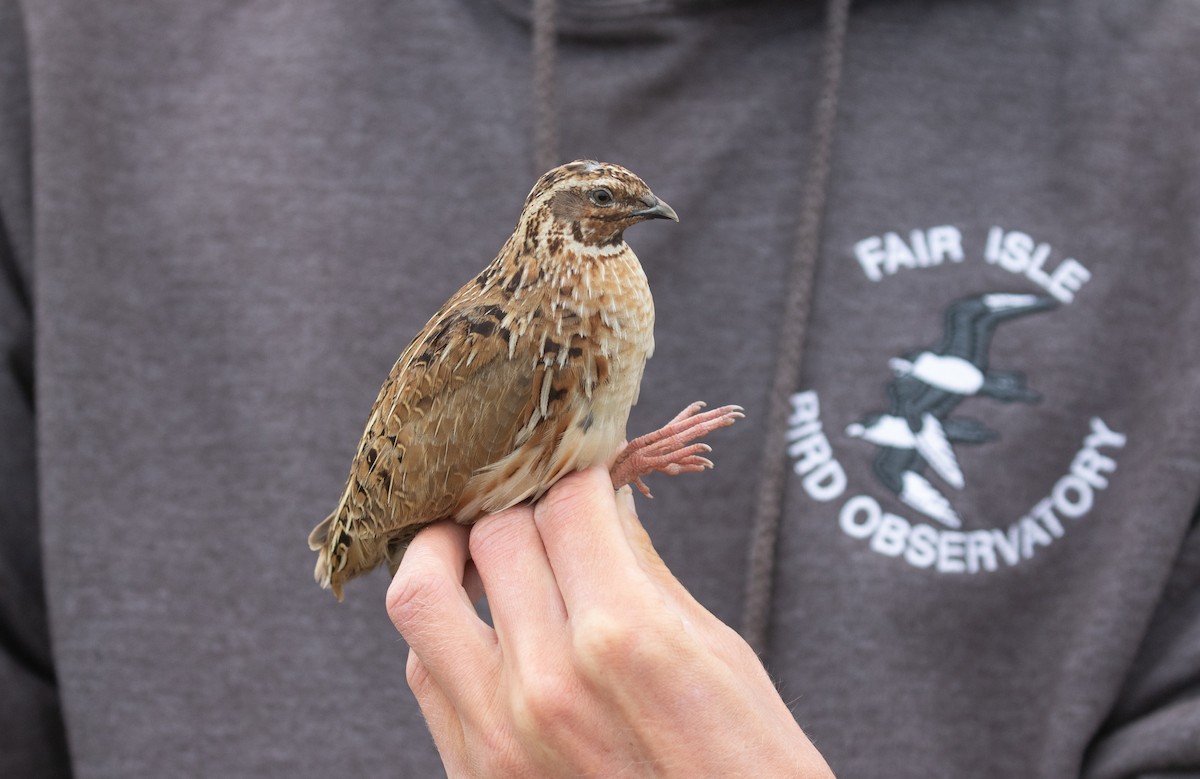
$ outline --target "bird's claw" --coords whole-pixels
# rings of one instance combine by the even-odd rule
[[[692,442],[714,430],[731,425],[745,416],[741,406],[729,405],[700,413],[706,404],[698,401],[688,406],[663,427],[628,443],[618,456],[611,470],[612,481],[616,488],[631,483],[647,498],[653,497],[641,477],[657,470],[672,475],[690,472],[699,472],[713,467],[713,462],[703,455],[713,451],[709,444]]]

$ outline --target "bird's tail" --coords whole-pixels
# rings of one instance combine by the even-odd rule
[[[308,539],[310,549],[319,553],[314,572],[315,581],[323,588],[332,590],[339,602],[343,600],[342,588],[345,582],[376,567],[388,555],[388,539],[375,537],[359,537],[350,531],[346,506],[340,506],[314,528]]]

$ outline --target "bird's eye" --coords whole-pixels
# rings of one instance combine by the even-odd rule
[[[611,191],[605,188],[598,188],[589,192],[589,198],[591,202],[597,206],[604,207],[612,205],[614,201],[614,197]]]

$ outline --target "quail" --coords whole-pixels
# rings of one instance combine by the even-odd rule
[[[385,562],[394,573],[409,542],[423,526],[447,518],[469,525],[483,515],[540,497],[563,475],[595,465],[608,465],[615,488],[631,483],[650,496],[641,477],[653,471],[675,474],[713,467],[699,438],[742,417],[742,408],[730,405],[704,412],[704,403],[692,403],[663,428],[625,444],[627,417],[637,398],[645,364],[653,350],[653,302],[644,271],[623,236],[627,227],[646,220],[679,218],[639,177],[618,165],[581,160],[552,169],[540,178],[525,202],[518,224],[496,258],[443,305],[399,357],[374,403],[338,506],[309,536],[309,547],[319,554],[314,578],[341,600],[344,582]]]

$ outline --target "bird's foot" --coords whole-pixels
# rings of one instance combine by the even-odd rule
[[[655,471],[660,471],[672,475],[688,472],[697,472],[713,467],[713,463],[703,455],[713,450],[706,443],[691,443],[714,430],[731,425],[745,415],[741,406],[729,405],[701,413],[706,404],[702,402],[693,402],[663,427],[628,443],[620,453],[610,470],[613,485],[616,489],[626,484],[632,484],[647,497],[653,497],[641,477]]]

